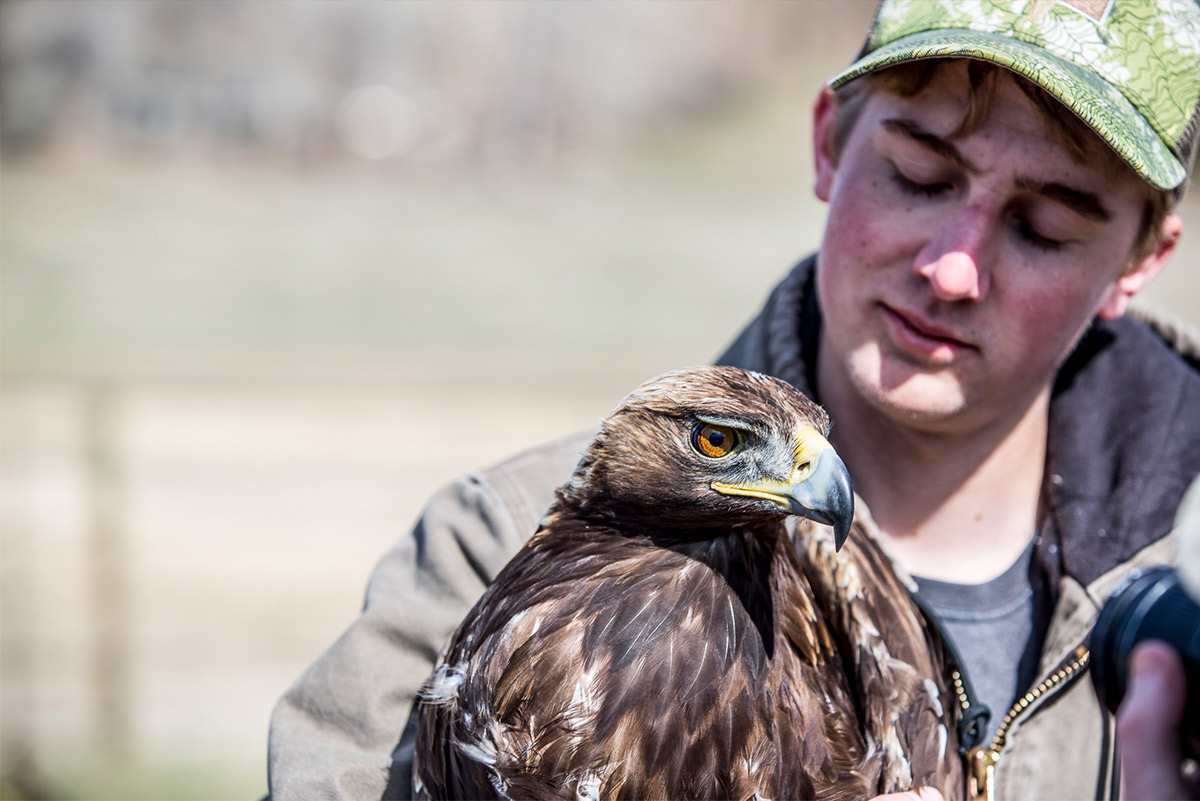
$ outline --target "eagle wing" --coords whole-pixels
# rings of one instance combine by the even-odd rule
[[[452,640],[427,688],[417,739],[415,777],[417,792],[436,798],[814,797],[835,787],[839,798],[870,796],[878,775],[861,772],[866,752],[837,651],[813,598],[796,589],[795,557],[780,525],[777,539],[732,534],[722,543],[666,545],[565,521],[542,529],[496,580]],[[768,573],[790,573],[785,642],[775,643],[771,615],[784,599],[770,597]]]

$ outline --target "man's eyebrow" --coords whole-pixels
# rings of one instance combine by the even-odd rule
[[[1112,219],[1112,213],[1097,194],[1055,182],[1042,182],[1027,177],[1016,181],[1020,189],[1064,205],[1084,217],[1101,222],[1106,222]],[[908,139],[971,172],[978,172],[953,143],[927,131],[911,120],[900,118],[889,118],[882,121],[882,126],[891,133]]]
[[[901,136],[917,143],[938,155],[951,161],[963,168],[973,172],[976,171],[953,143],[923,129],[916,123],[910,120],[902,118],[889,118],[882,121],[882,126],[891,133]]]
[[[1022,178],[1017,181],[1018,187],[1025,191],[1041,196],[1066,206],[1082,216],[1100,222],[1106,222],[1112,219],[1112,214],[1099,196],[1094,193],[1054,182],[1041,182],[1033,179]]]

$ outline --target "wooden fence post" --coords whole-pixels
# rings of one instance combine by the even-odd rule
[[[131,581],[131,557],[126,519],[123,507],[126,500],[122,459],[122,420],[119,388],[110,383],[98,381],[85,385],[84,409],[85,467],[88,482],[89,508],[87,539],[87,568],[92,629],[91,672],[96,742],[100,753],[112,759],[124,759],[130,755],[132,744],[132,684],[131,665],[132,623],[130,589]]]

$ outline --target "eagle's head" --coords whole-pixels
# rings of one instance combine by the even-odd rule
[[[560,504],[586,518],[621,521],[624,528],[639,524],[659,532],[689,532],[691,536],[775,522],[787,514],[801,515],[832,526],[839,549],[847,536],[853,516],[853,491],[845,466],[826,438],[830,424],[824,411],[792,386],[772,377],[731,367],[701,367],[666,373],[643,384],[627,396],[605,420],[583,456],[571,481],[560,492]]]

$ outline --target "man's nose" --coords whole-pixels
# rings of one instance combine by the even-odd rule
[[[926,279],[939,299],[949,301],[967,300],[978,301],[986,295],[990,282],[990,271],[988,267],[988,225],[973,215],[962,215],[945,221],[943,228],[918,253],[914,266],[915,272]]]

